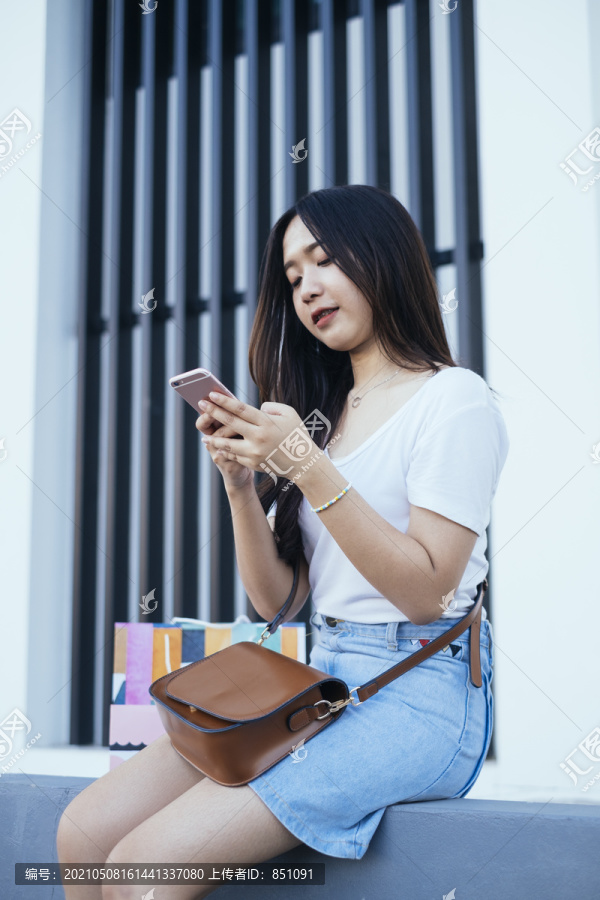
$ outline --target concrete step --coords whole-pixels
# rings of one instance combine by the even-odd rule
[[[442,900],[447,896],[455,900],[578,900],[600,896],[600,806],[539,802],[494,801],[465,798],[394,805],[387,810],[363,860],[347,860],[326,856],[303,845],[274,860],[283,867],[296,867],[319,862],[325,864],[325,886],[274,887],[273,898],[336,900]],[[56,861],[55,837],[60,815],[69,802],[94,779],[17,774],[0,778],[0,820],[3,824],[0,852],[0,896],[3,900],[64,899],[62,887],[14,886],[14,862],[46,863]],[[236,884],[219,888],[215,897],[264,900],[266,887]]]

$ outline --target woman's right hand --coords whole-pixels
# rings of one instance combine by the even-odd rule
[[[223,477],[225,488],[240,489],[253,482],[254,474],[251,469],[237,462],[233,454],[220,450],[211,450],[210,446],[206,444],[213,461],[220,471]],[[201,413],[196,422],[196,428],[205,435],[213,435],[225,438],[239,437],[238,433],[229,426],[220,423],[207,413]]]

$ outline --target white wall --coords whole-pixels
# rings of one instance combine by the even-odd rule
[[[43,723],[44,746],[69,741],[70,710],[73,546],[76,527],[74,505],[75,440],[78,360],[78,315],[81,250],[85,237],[86,223],[81,210],[81,166],[84,140],[81,127],[85,85],[90,73],[83,44],[85,5],[67,0],[48,0],[46,39],[48,49],[45,74],[46,120],[43,172],[38,298],[37,365],[37,408],[41,410],[36,417],[35,478],[43,493],[37,491],[33,498],[31,610],[28,705],[34,719]]]
[[[39,239],[42,195],[40,191],[44,142],[44,75],[46,40],[46,0],[34,0],[24,5],[2,0],[0,7],[2,50],[0,54],[0,122],[16,108],[32,123],[30,133],[16,133],[11,154],[0,161],[0,248],[1,270],[0,299],[0,438],[4,439],[5,458],[0,464],[0,544],[2,583],[0,594],[3,639],[0,657],[0,721],[16,707],[30,718],[27,700],[28,678],[28,642],[31,559],[32,503],[36,489],[34,482],[35,414],[39,408],[36,393],[36,335],[38,320]],[[39,132],[43,136],[21,156],[9,163]],[[50,596],[52,586],[46,585]]]
[[[82,92],[87,73],[82,42],[84,5],[54,0],[16,4],[3,0],[0,10],[5,47],[0,57],[0,117],[16,106],[32,121],[32,133],[42,132],[42,138],[0,178],[2,273],[2,327],[0,331],[0,376],[2,387],[0,437],[5,436],[6,459],[0,466],[3,515],[1,519],[3,625],[7,623],[0,662],[0,721],[17,706],[31,722],[33,732],[43,734],[35,749],[69,741],[71,605],[75,447],[78,275],[83,224],[80,206],[81,118]]]
[[[600,106],[591,91],[597,72],[598,7],[590,0],[573,0],[567,19],[559,1],[522,3],[511,0],[503,3],[477,3],[480,150],[484,244],[485,349],[488,382],[507,397],[502,405],[512,444],[495,503],[492,522],[494,602],[493,621],[497,643],[495,674],[497,763],[487,763],[472,795],[600,802],[600,781],[585,793],[560,768],[560,763],[600,722],[596,693],[598,652],[598,510],[600,506],[600,466],[591,462],[592,445],[600,441],[598,386],[600,382],[599,228],[600,181],[583,194],[560,168],[560,162],[600,121]]]

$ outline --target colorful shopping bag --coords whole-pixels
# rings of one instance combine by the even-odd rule
[[[164,733],[156,705],[148,690],[152,682],[164,675],[240,641],[257,641],[267,623],[253,623],[243,614],[232,623],[218,624],[185,618],[175,618],[169,623],[115,623],[114,660],[109,729],[110,770],[131,757]],[[306,663],[306,631],[304,623],[284,623],[267,641],[268,648]]]

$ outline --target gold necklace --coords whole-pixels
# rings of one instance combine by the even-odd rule
[[[398,374],[402,370],[398,369],[394,373],[383,381],[377,384],[368,390],[361,396],[357,396],[353,397],[351,405],[353,409],[359,406],[361,401],[369,392],[378,387],[388,382]],[[353,393],[349,392],[351,398]]]

